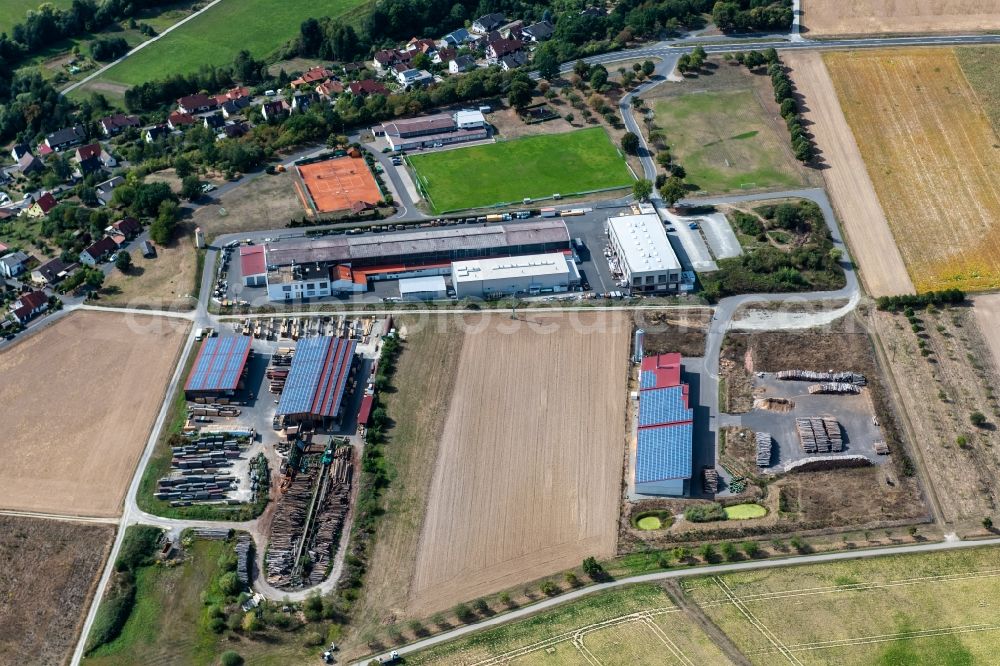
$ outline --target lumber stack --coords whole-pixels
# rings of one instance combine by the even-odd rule
[[[772,453],[772,446],[773,440],[771,434],[766,432],[755,432],[756,448],[756,463],[758,467],[769,467]]]
[[[802,447],[805,453],[809,454],[839,452],[843,450],[843,441],[839,423],[835,418],[826,416],[827,417],[805,417],[796,419],[796,426]]]
[[[797,369],[795,370],[789,370],[779,371],[776,375],[778,379],[789,381],[804,381],[842,383],[853,384],[859,386],[865,386],[867,381],[864,375],[852,372],[817,372]]]
[[[890,451],[888,446],[886,442],[880,440],[873,443],[875,453],[878,455],[888,455]]]
[[[314,563],[309,575],[309,584],[318,584],[326,578],[334,551],[336,541],[342,529],[350,507],[351,488],[353,469],[351,456],[352,448],[348,446],[337,449],[329,469],[329,477],[326,494],[319,506],[314,533],[310,546],[310,554]]]
[[[265,560],[268,584],[278,587],[289,587],[293,582],[292,574],[295,567],[295,555],[306,519],[312,494],[314,474],[310,472],[296,476],[288,485],[287,491],[279,496],[270,530],[268,551]]]
[[[713,467],[704,467],[702,471],[703,485],[703,489],[705,493],[714,495],[718,490],[718,471]]]
[[[852,383],[832,382],[816,384],[808,386],[809,394],[837,394],[841,395],[850,394],[858,394],[860,390],[859,386]]]
[[[250,556],[253,543],[249,535],[244,534],[240,534],[236,542],[235,550],[237,557],[237,574],[238,578],[243,585],[248,586],[250,582],[250,566],[251,558]]]

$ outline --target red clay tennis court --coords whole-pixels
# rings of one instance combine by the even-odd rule
[[[382,198],[379,188],[364,159],[345,157],[298,166],[299,173],[318,212],[330,212],[348,209],[357,202],[362,201],[372,204],[379,202]]]

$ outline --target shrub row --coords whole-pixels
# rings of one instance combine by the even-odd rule
[[[876,301],[877,309],[885,311],[895,312],[907,308],[915,308],[933,305],[937,306],[963,303],[966,299],[965,293],[957,288],[938,291],[932,291],[919,294],[914,294],[878,297]]]

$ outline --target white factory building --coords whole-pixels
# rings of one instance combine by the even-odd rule
[[[401,299],[409,301],[420,300],[438,300],[447,298],[447,286],[443,276],[438,275],[399,279],[398,284]]]
[[[458,261],[452,263],[452,282],[457,298],[498,298],[503,296],[521,294],[533,295],[566,291],[580,283],[580,273],[575,263],[562,253],[551,253],[520,256]]]
[[[676,291],[681,288],[682,274],[681,264],[670,244],[663,223],[656,213],[612,217],[608,219],[607,228],[611,255],[611,262],[633,293],[642,293]]]

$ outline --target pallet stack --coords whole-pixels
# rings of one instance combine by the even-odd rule
[[[702,472],[703,484],[703,491],[708,494],[715,494],[718,490],[718,471],[713,467],[704,467]]]
[[[873,444],[876,455],[888,455],[890,451],[888,445],[883,441],[877,441]]]
[[[802,447],[805,453],[809,454],[839,452],[843,450],[843,441],[839,423],[832,417],[805,417],[796,419],[796,426]]]
[[[808,387],[809,394],[833,394],[837,395],[856,394],[860,393],[860,389],[858,385],[852,383],[834,382],[815,384]]]
[[[859,386],[865,386],[867,381],[864,375],[852,372],[818,372],[803,370],[786,370],[776,373],[777,378],[781,380],[792,381],[805,381],[843,383],[853,384]]]
[[[770,466],[773,439],[770,433],[764,432],[755,432],[756,446],[756,465],[761,468]]]

